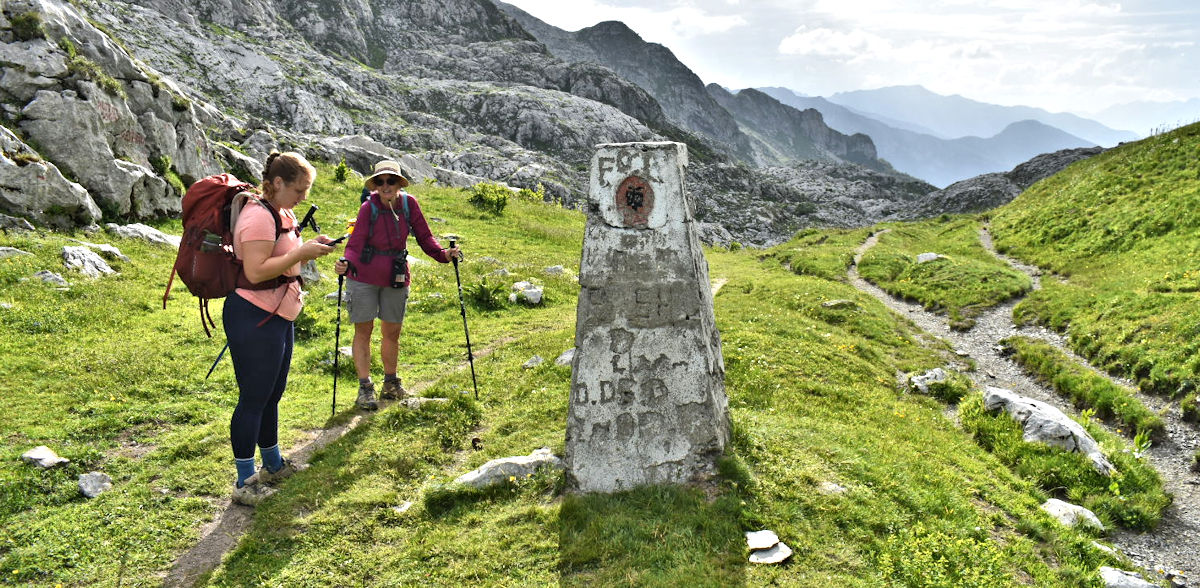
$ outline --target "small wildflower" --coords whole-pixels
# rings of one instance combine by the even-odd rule
[[[511,476],[510,474],[509,481],[511,482],[515,482],[516,480],[515,476]]]

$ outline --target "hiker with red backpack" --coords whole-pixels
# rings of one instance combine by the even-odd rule
[[[233,501],[252,506],[275,491],[267,485],[290,476],[301,468],[282,457],[278,445],[278,405],[286,387],[293,349],[294,322],[302,308],[299,277],[301,264],[332,252],[331,239],[323,234],[304,243],[300,237],[300,227],[292,208],[306,199],[316,175],[315,168],[296,152],[273,153],[267,159],[264,167],[261,197],[246,198],[233,226],[233,252],[243,268],[237,288],[227,294],[222,316],[239,392],[239,400],[230,420],[231,440],[237,472]],[[257,445],[264,466],[256,474],[254,454]]]
[[[365,186],[373,190],[361,205],[343,257],[333,266],[338,274],[347,276],[348,308],[350,320],[355,326],[352,353],[359,384],[356,406],[365,410],[377,410],[374,386],[370,376],[371,340],[376,317],[382,322],[381,357],[384,369],[384,379],[380,399],[394,400],[408,396],[397,374],[399,343],[411,278],[407,261],[407,238],[412,233],[424,253],[440,263],[450,263],[452,259],[463,259],[458,247],[443,248],[433,235],[415,197],[401,190],[410,184],[397,161],[384,160],[376,163],[372,175],[365,179]]]

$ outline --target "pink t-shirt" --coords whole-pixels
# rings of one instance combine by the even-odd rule
[[[234,231],[234,249],[237,259],[243,259],[242,244],[248,241],[275,241],[275,246],[271,256],[275,257],[283,255],[301,246],[303,242],[293,229],[297,226],[298,222],[292,210],[281,210],[282,227],[285,232],[276,239],[275,223],[271,216],[272,212],[265,207],[248,201],[239,216]],[[236,293],[256,306],[268,312],[274,312],[286,320],[295,321],[302,307],[299,281],[293,281],[273,289],[255,290],[240,288],[236,289]],[[300,275],[300,264],[296,264],[284,272],[284,275]]]

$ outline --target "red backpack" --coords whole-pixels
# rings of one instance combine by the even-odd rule
[[[244,274],[241,261],[236,258],[233,248],[233,228],[242,207],[252,201],[267,207],[275,221],[277,238],[284,233],[278,212],[266,201],[253,192],[254,186],[226,173],[202,178],[187,189],[182,201],[182,222],[184,230],[175,263],[163,297],[164,310],[172,287],[174,277],[178,275],[190,292],[198,298],[202,325],[207,335],[211,337],[210,327],[216,326],[208,310],[208,300],[223,297],[237,288],[269,289],[297,279],[283,276],[265,282],[251,283]]]

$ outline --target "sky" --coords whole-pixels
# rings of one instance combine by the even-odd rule
[[[706,83],[717,83],[733,90],[751,87],[781,86],[805,95],[828,96],[837,92],[903,85],[920,85],[941,95],[959,95],[982,102],[1010,106],[1022,105],[1087,116],[1111,106],[1138,101],[1172,102],[1200,97],[1200,7],[1198,0],[988,0],[506,0],[551,25],[573,32],[606,20],[621,20],[647,41],[664,45]]]

